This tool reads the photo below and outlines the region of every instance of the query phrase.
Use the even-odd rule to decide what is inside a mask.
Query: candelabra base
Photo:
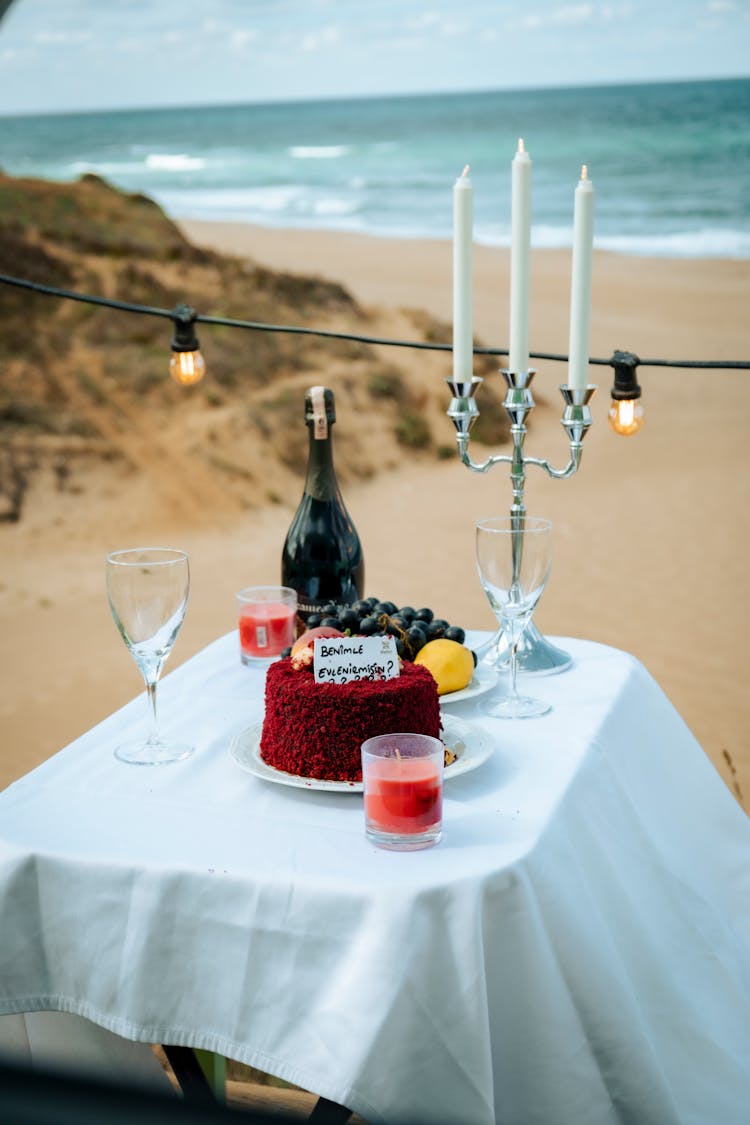
[[[531,621],[526,628],[517,648],[517,667],[519,672],[530,675],[550,675],[564,671],[572,665],[572,657],[566,652],[550,643],[541,635]],[[478,657],[482,663],[503,672],[509,671],[509,648],[507,640],[502,631],[498,631],[478,652]]]

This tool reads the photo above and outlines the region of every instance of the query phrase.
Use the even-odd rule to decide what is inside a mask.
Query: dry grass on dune
[[[20,517],[30,481],[46,469],[60,490],[85,489],[93,462],[121,488],[123,479],[134,475],[148,479],[154,496],[189,519],[290,500],[297,495],[306,457],[305,442],[289,438],[299,434],[303,389],[321,380],[334,388],[342,411],[352,422],[339,436],[338,467],[343,482],[368,479],[383,468],[393,468],[405,454],[430,459],[447,453],[435,435],[444,410],[430,363],[421,361],[417,375],[403,357],[366,343],[199,325],[211,377],[193,389],[180,388],[165,377],[172,326],[167,320],[94,307],[0,285],[0,426],[4,440],[0,469],[1,517],[12,520]],[[245,259],[194,247],[152,200],[120,192],[89,174],[70,186],[0,176],[0,271],[36,282],[168,309],[187,299],[201,314],[378,335],[379,317],[361,306],[337,283],[265,268]],[[404,333],[412,338],[449,340],[450,327],[422,314],[405,314]],[[490,392],[477,438],[492,442],[502,440],[506,424],[497,399]],[[189,490],[173,486],[168,477],[191,481]],[[176,473],[161,472],[167,458]]]

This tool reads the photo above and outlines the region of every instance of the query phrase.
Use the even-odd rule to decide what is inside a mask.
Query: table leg
[[[226,1060],[223,1056],[207,1050],[195,1049],[195,1054],[203,1072],[217,1102],[224,1104],[226,1099]]]
[[[314,1125],[343,1125],[352,1116],[352,1111],[341,1105],[325,1098],[319,1097],[310,1116],[307,1120]]]
[[[216,1099],[211,1085],[192,1048],[164,1044],[163,1049],[185,1099],[194,1103],[205,1105],[216,1103]]]
[[[225,1101],[226,1058],[208,1051],[178,1046],[163,1045],[164,1051],[185,1099],[198,1104],[212,1104]],[[315,1125],[344,1125],[352,1115],[352,1111],[346,1107],[323,1097],[319,1097],[307,1121]]]

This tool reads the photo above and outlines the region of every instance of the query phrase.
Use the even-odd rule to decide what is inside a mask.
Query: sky
[[[219,0],[13,0],[0,22],[0,114],[67,111],[154,106],[216,104],[464,90],[541,87],[747,76],[750,72],[750,0],[631,0],[566,4],[557,0]]]

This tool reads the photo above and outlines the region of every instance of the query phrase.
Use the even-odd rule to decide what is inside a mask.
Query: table
[[[198,745],[191,760],[166,767],[127,767],[111,756],[115,742],[144,726],[144,700],[135,700],[0,795],[0,1013],[68,1011],[130,1040],[200,1047],[256,1066],[381,1122],[643,1125],[745,1123],[750,1102],[750,832],[747,819],[672,706],[642,665],[623,652],[590,642],[557,638],[574,656],[573,670],[532,684],[555,708],[545,718],[518,722],[490,720],[481,696],[450,708],[491,736],[494,755],[477,770],[446,782],[445,839],[434,849],[405,855],[378,850],[365,841],[361,795],[309,792],[268,783],[241,770],[227,753],[232,736],[262,717],[262,672],[239,665],[237,634],[231,632],[165,678],[160,689],[164,723]]]

